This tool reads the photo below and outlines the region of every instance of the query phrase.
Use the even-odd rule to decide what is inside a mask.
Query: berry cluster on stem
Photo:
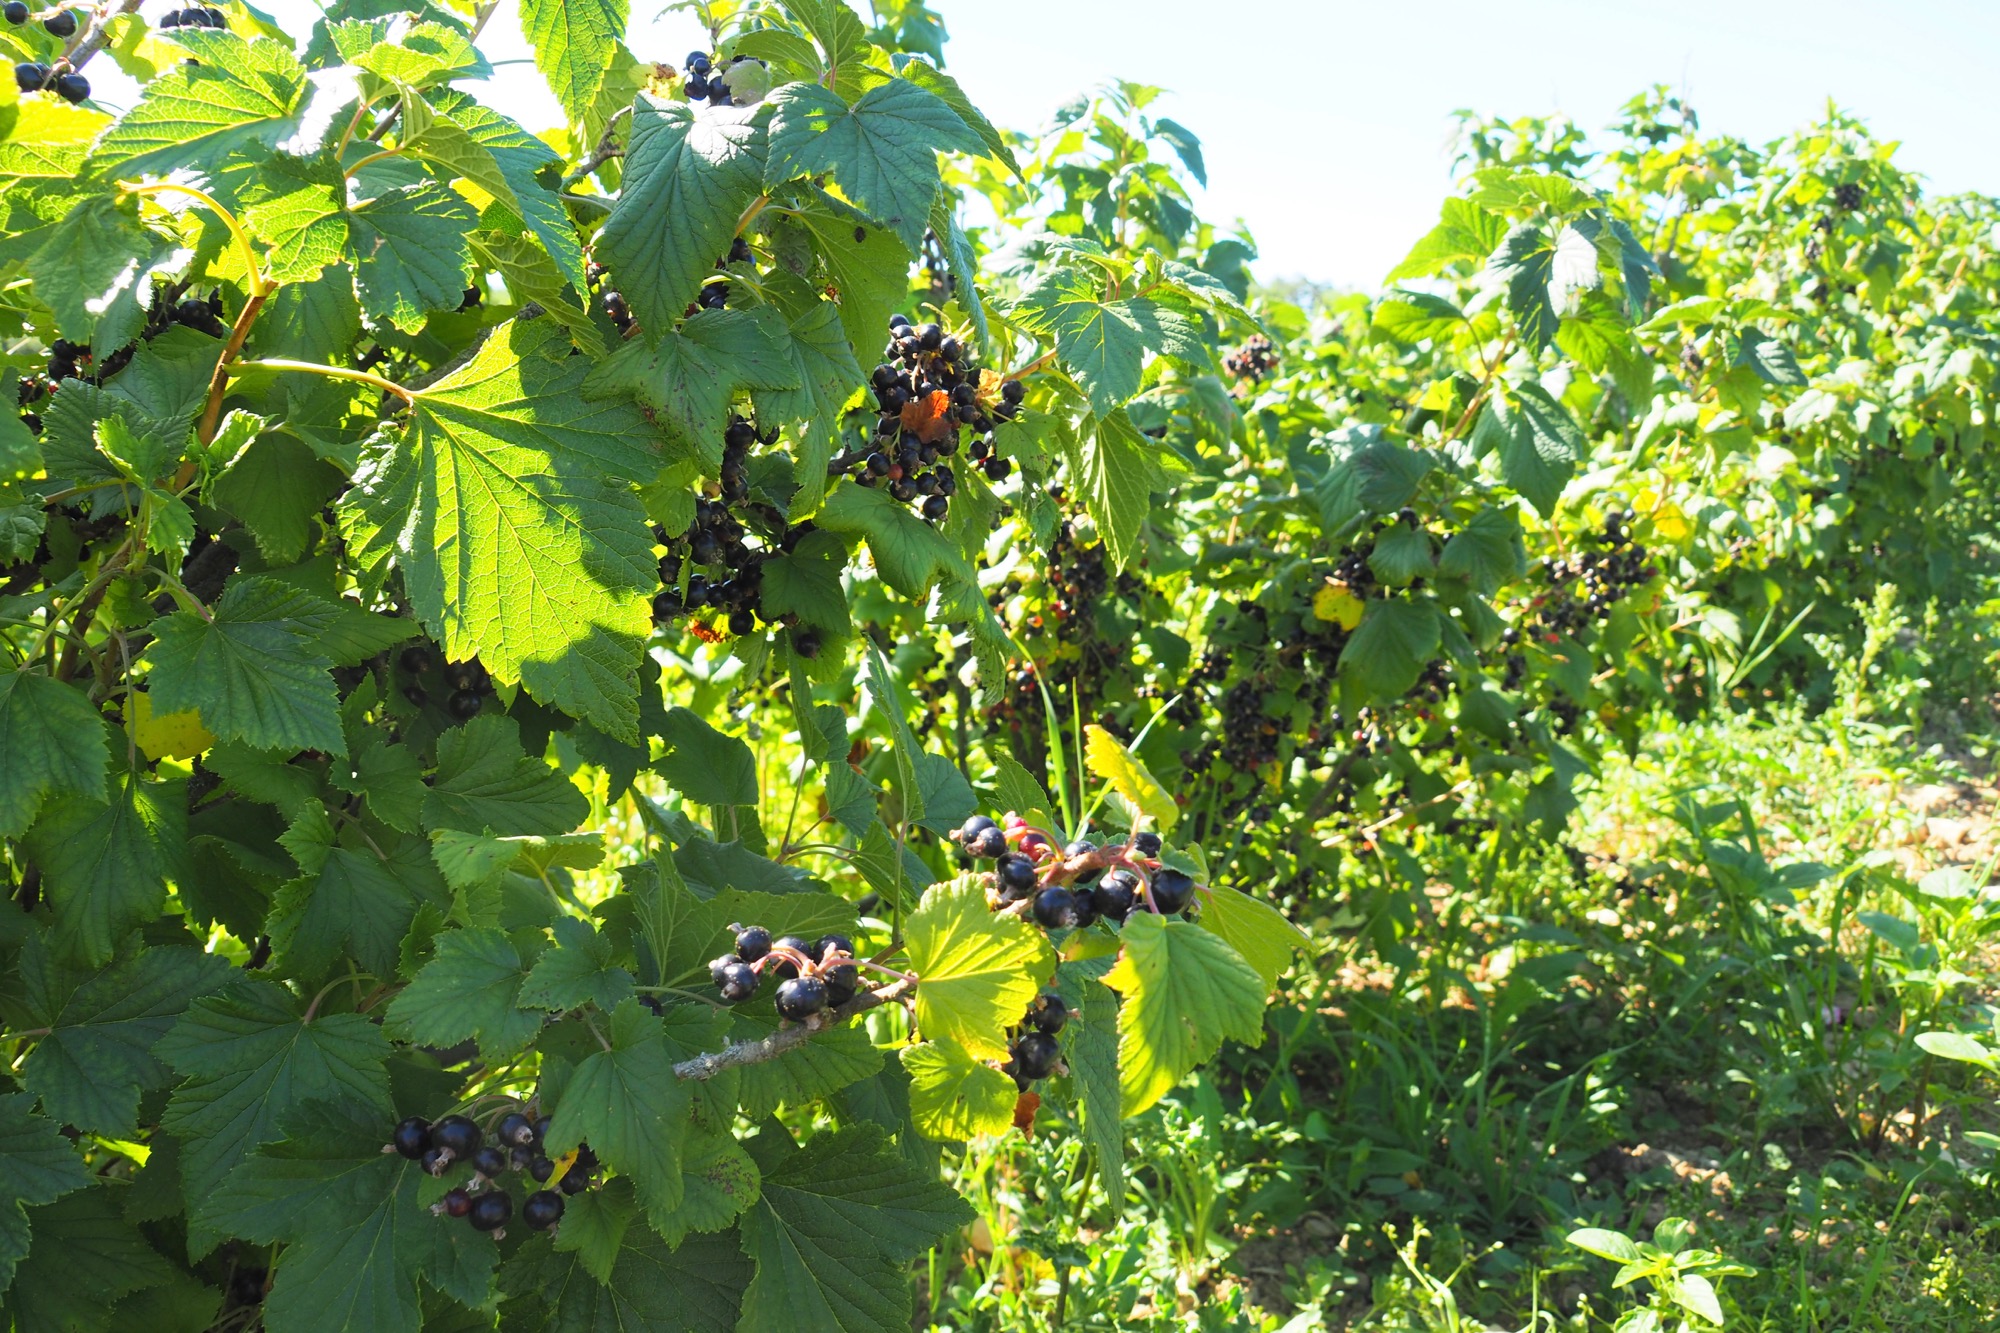
[[[972,816],[953,836],[971,858],[994,861],[988,903],[997,910],[1029,913],[1037,923],[1049,929],[1084,929],[1101,919],[1117,927],[1135,910],[1178,915],[1191,907],[1198,885],[1190,875],[1161,861],[1162,844],[1158,834],[1140,830],[1122,842],[1100,844],[1081,837],[1057,849],[1055,836],[1009,811],[999,823],[985,816]]]
[[[431,1209],[435,1215],[466,1219],[475,1230],[494,1233],[498,1239],[514,1212],[514,1202],[502,1180],[507,1173],[520,1172],[542,1187],[529,1193],[521,1206],[521,1217],[532,1230],[552,1230],[563,1215],[566,1198],[589,1190],[601,1163],[585,1143],[559,1163],[542,1150],[550,1127],[549,1117],[531,1118],[524,1107],[502,1112],[489,1135],[473,1117],[449,1114],[434,1122],[413,1116],[398,1123],[385,1150],[419,1163],[432,1176],[442,1176],[457,1163],[471,1167],[469,1179],[447,1191]]]

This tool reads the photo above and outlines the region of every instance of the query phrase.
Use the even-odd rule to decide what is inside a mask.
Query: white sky
[[[1447,144],[1453,110],[1465,106],[1512,116],[1563,111],[1592,131],[1610,121],[1621,103],[1653,82],[1667,82],[1691,97],[1705,129],[1762,141],[1809,121],[1831,96],[1902,146],[1898,159],[1944,191],[2000,191],[2000,0],[1648,0],[1519,0],[1507,6],[1461,0],[1255,0],[931,0],[951,29],[946,66],[996,124],[1033,129],[1071,95],[1118,76],[1172,89],[1151,110],[1182,122],[1203,140],[1210,185],[1196,197],[1205,218],[1246,221],[1264,255],[1258,273],[1372,288],[1432,222],[1449,183]],[[558,122],[560,112],[530,62],[511,4],[503,4],[479,43],[499,71],[488,100],[534,129]],[[634,0],[633,48],[642,59],[681,60],[702,32],[682,13],[655,19],[657,0]],[[123,104],[131,92],[102,57],[88,71],[106,103]],[[302,35],[314,12],[308,0],[264,0],[263,6]]]

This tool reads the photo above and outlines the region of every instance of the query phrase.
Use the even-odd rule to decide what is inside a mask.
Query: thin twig
[[[562,178],[559,186],[565,190],[586,178],[606,161],[623,156],[626,149],[615,139],[614,132],[622,119],[630,115],[632,108],[629,104],[616,112],[609,118],[594,150],[577,168]]]
[[[914,979],[905,979],[875,991],[864,992],[844,1006],[824,1011],[803,1022],[784,1027],[767,1037],[754,1041],[733,1043],[718,1052],[704,1054],[676,1064],[673,1069],[676,1076],[686,1080],[707,1080],[727,1070],[769,1061],[805,1044],[814,1033],[831,1028],[864,1011],[900,999],[915,986]]]
[[[67,63],[72,71],[80,70],[109,40],[108,27],[110,20],[120,15],[136,12],[140,6],[141,0],[120,0],[114,11],[97,22],[86,37],[67,57]]]

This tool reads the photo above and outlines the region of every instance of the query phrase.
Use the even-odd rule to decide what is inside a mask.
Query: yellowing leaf
[[[1100,725],[1092,724],[1086,727],[1086,760],[1092,773],[1109,782],[1114,790],[1135,808],[1152,819],[1161,831],[1171,829],[1177,821],[1179,812],[1173,797],[1136,756]]]
[[[952,1039],[974,1057],[1006,1057],[1005,1029],[1018,1022],[1056,964],[1044,935],[1017,917],[996,916],[987,906],[982,875],[965,875],[930,887],[905,925],[910,968],[919,978],[915,1001],[918,1028],[926,1039]]]
[[[1004,1132],[1012,1123],[1018,1092],[1012,1079],[990,1064],[979,1062],[954,1041],[940,1040],[904,1047],[900,1055],[911,1080],[910,1107],[913,1124],[927,1137],[943,1140],[965,1140],[979,1134]]]
[[[1669,500],[1648,515],[1657,536],[1665,541],[1677,543],[1687,540],[1693,530],[1692,525],[1681,509]]]
[[[1198,923],[1230,943],[1264,980],[1267,991],[1290,964],[1293,951],[1307,941],[1305,933],[1270,904],[1225,886],[1212,886],[1202,895],[1203,907]]]
[[[1360,622],[1366,608],[1365,601],[1351,592],[1345,583],[1328,582],[1314,596],[1312,606],[1313,614],[1323,622],[1339,624],[1343,630],[1352,632]]]
[[[1122,1111],[1127,1118],[1152,1106],[1198,1064],[1214,1056],[1225,1036],[1254,1045],[1262,1039],[1265,989],[1260,975],[1223,938],[1201,927],[1136,911],[1121,930],[1122,956],[1102,981],[1125,997],[1119,1016],[1118,1057]]]
[[[203,724],[199,711],[193,709],[155,715],[149,694],[135,691],[130,700],[130,722],[135,743],[148,759],[155,760],[168,757],[182,759],[194,758],[218,742]]]

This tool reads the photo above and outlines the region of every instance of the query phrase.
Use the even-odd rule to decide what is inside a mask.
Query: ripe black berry
[[[846,936],[836,933],[829,933],[821,937],[815,944],[812,956],[816,962],[824,962],[829,955],[837,952],[852,957],[854,953],[853,942]]]
[[[546,1115],[537,1119],[534,1125],[534,1143],[539,1144],[546,1140],[547,1135],[552,1125],[552,1117]]]
[[[90,85],[84,76],[73,73],[64,73],[55,79],[53,88],[59,97],[72,104],[79,104],[90,96]]]
[[[507,1170],[509,1165],[507,1155],[501,1148],[491,1145],[486,1145],[477,1150],[473,1155],[471,1161],[475,1171],[489,1178],[496,1178]]]
[[[731,634],[739,637],[751,634],[755,629],[755,618],[753,613],[747,609],[734,611],[729,618],[728,625]]]
[[[18,89],[22,92],[31,92],[39,89],[48,78],[50,71],[47,65],[30,62],[26,62],[15,65],[15,75]],[[64,378],[56,375],[51,371],[50,379]]]
[[[1158,833],[1148,831],[1135,834],[1132,839],[1132,849],[1142,856],[1157,856],[1163,844]]]
[[[1047,929],[1067,929],[1076,927],[1080,921],[1075,897],[1069,888],[1058,885],[1053,885],[1040,891],[1036,896],[1032,910],[1036,921]]]
[[[800,628],[793,631],[791,638],[791,644],[794,651],[802,658],[810,661],[818,656],[821,646],[821,640],[818,633],[808,628]]]
[[[840,1007],[853,999],[859,991],[858,968],[851,964],[830,968],[824,975],[827,992],[828,1007]]]
[[[434,1146],[425,1150],[418,1160],[423,1170],[434,1176],[441,1176],[455,1158],[453,1154],[439,1147]]]
[[[530,1161],[527,1168],[527,1172],[532,1179],[539,1183],[547,1182],[554,1173],[554,1162],[545,1156],[538,1156]]]
[[[457,690],[449,697],[447,707],[452,716],[460,720],[469,720],[479,714],[483,705],[483,697],[480,693],[470,690]]]
[[[425,647],[413,645],[402,650],[398,658],[398,663],[405,672],[411,674],[420,674],[431,669],[434,662],[430,653]]]
[[[1170,867],[1164,867],[1154,873],[1150,888],[1153,905],[1161,913],[1171,915],[1181,912],[1191,901],[1195,886],[1194,880],[1186,874]]]
[[[776,940],[772,947],[791,951],[809,958],[812,956],[812,944],[798,936],[788,935]],[[781,961],[774,965],[773,972],[782,979],[796,978],[799,974],[796,965],[789,961]]]
[[[989,480],[996,482],[1005,480],[1011,473],[1011,461],[998,455],[986,459],[982,465],[984,471]]]
[[[420,1117],[409,1117],[396,1126],[392,1141],[397,1152],[408,1160],[419,1160],[432,1145],[429,1122]]]
[[[1034,891],[1037,883],[1037,877],[1034,863],[1026,856],[1013,851],[1001,856],[996,863],[995,874],[1002,898],[1008,901],[1017,901],[1026,897]]]
[[[1089,839],[1083,838],[1076,838],[1064,847],[1064,855],[1071,858],[1091,853],[1097,851],[1097,845]]]
[[[579,1159],[558,1183],[559,1190],[566,1195],[577,1195],[589,1189],[591,1184],[591,1173],[584,1169]]]
[[[459,1160],[470,1158],[481,1146],[483,1135],[478,1125],[467,1117],[450,1114],[431,1126],[431,1136],[433,1144]]]
[[[828,1004],[827,986],[819,977],[803,976],[785,981],[778,989],[775,1000],[777,1011],[784,1018],[795,1021],[802,1021],[823,1010]]]
[[[1052,1073],[1060,1054],[1059,1044],[1053,1036],[1037,1031],[1024,1034],[1017,1038],[1010,1052],[1019,1076],[1031,1080],[1043,1079]]]
[[[537,1230],[545,1230],[555,1225],[563,1215],[565,1204],[563,1197],[555,1191],[545,1190],[533,1193],[525,1200],[522,1212],[523,1219],[530,1228]]]
[[[30,12],[27,5],[20,0],[9,0],[0,12],[4,14],[5,19],[9,24],[17,26],[24,24],[27,20]]]
[[[984,815],[973,815],[967,819],[957,832],[957,839],[962,843],[967,843],[986,830],[997,828],[996,821]]]
[[[1011,404],[1019,404],[1025,396],[1025,386],[1023,382],[1018,380],[1009,380],[1004,383],[1001,390],[1001,396],[1004,402]]]
[[[964,847],[968,855],[981,859],[995,859],[1005,855],[1008,846],[1004,833],[996,827],[991,825],[965,840]]]
[[[474,1229],[484,1232],[496,1231],[505,1225],[512,1215],[512,1201],[510,1196],[501,1191],[493,1190],[478,1195],[473,1201],[469,1214],[469,1222]]]
[[[739,931],[735,938],[735,953],[738,959],[746,963],[753,963],[761,959],[769,953],[773,942],[770,932],[761,926],[748,926]]]
[[[65,9],[59,11],[43,20],[43,26],[47,32],[59,38],[66,39],[74,35],[79,27],[75,13]]]
[[[440,1201],[444,1213],[451,1218],[464,1218],[470,1213],[473,1203],[471,1195],[461,1186],[447,1191]]]
[[[715,980],[721,1000],[728,1004],[738,1003],[753,996],[758,988],[758,974],[752,967],[739,961],[724,969]]]
[[[932,494],[926,498],[921,508],[922,517],[929,522],[941,522],[946,516],[949,510],[949,501],[944,495]]]
[[[1066,1003],[1060,995],[1053,992],[1042,992],[1030,1006],[1026,1020],[1039,1031],[1052,1035],[1060,1032],[1067,1022],[1069,1011]]]
[[[1092,904],[1097,914],[1115,923],[1122,923],[1132,910],[1139,886],[1136,877],[1126,870],[1116,869],[1106,874],[1092,890]]]

